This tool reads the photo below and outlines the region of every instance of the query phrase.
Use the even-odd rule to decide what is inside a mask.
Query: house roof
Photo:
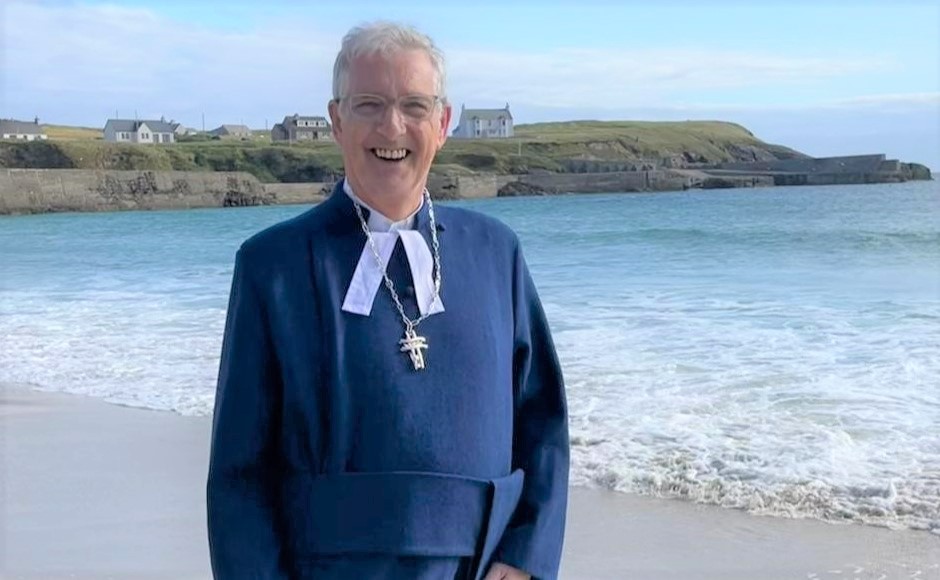
[[[251,130],[247,126],[243,125],[228,124],[224,124],[209,132],[215,134],[220,134],[224,133],[233,134],[245,133],[250,134]]]
[[[283,123],[285,124],[294,123],[299,120],[310,121],[320,121],[327,122],[326,118],[322,116],[307,116],[295,114],[291,116],[285,116]]]
[[[136,132],[143,123],[154,133],[175,133],[175,125],[168,122],[157,120],[141,120],[119,119],[108,119],[104,129],[106,129],[110,126],[114,131],[121,132]]]
[[[496,120],[502,118],[512,119],[512,116],[508,108],[496,109],[468,109],[464,108],[461,112],[460,120],[477,118],[483,120]]]
[[[16,134],[39,135],[43,133],[41,126],[37,124],[9,119],[2,119],[0,122],[0,133],[7,134]]]

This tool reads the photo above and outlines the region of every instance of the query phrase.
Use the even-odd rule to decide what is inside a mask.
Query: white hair
[[[336,58],[333,73],[333,98],[338,99],[344,96],[350,66],[353,58],[363,55],[380,54],[388,56],[403,50],[423,50],[430,58],[437,77],[437,95],[446,103],[446,73],[444,56],[442,52],[427,35],[410,26],[391,22],[379,21],[352,28],[343,39],[341,49]]]

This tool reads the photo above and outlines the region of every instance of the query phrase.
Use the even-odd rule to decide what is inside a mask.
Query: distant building
[[[46,140],[47,136],[43,131],[37,117],[32,123],[8,119],[4,119],[0,120],[0,138],[7,140],[24,140],[28,141],[39,140]]]
[[[458,138],[508,138],[513,136],[513,119],[508,104],[502,109],[468,109],[461,105],[461,112],[457,127],[453,131],[452,136]]]
[[[248,139],[252,137],[252,132],[246,125],[238,125],[224,124],[219,127],[208,132],[210,135],[222,138],[233,138]]]
[[[196,135],[200,133],[197,130],[192,128],[186,127],[180,123],[171,120],[170,123],[174,130],[175,137]]]
[[[144,120],[108,119],[104,128],[104,140],[110,142],[145,144],[165,144],[174,143],[178,123],[169,123],[163,120]]]
[[[291,116],[286,116],[282,122],[274,125],[271,131],[271,141],[311,141],[332,140],[331,128],[324,116],[302,116],[295,114]]]

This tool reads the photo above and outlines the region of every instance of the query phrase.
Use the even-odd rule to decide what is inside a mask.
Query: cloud
[[[4,61],[0,67],[0,115],[101,127],[117,109],[123,117],[155,118],[164,115],[198,128],[203,112],[207,129],[223,123],[243,123],[259,128],[292,113],[323,114],[330,91],[332,62],[342,34],[335,23],[269,19],[246,30],[234,31],[174,20],[147,9],[107,5],[14,0],[3,3],[2,29]],[[598,48],[507,51],[448,46],[452,101],[482,107],[510,102],[518,122],[585,118],[608,119],[719,119],[741,122],[765,138],[805,148],[812,153],[831,153],[839,148],[819,145],[832,135],[842,135],[845,143],[861,142],[861,131],[896,136],[897,145],[876,147],[882,140],[873,136],[867,149],[884,150],[906,158],[938,160],[935,132],[940,93],[871,94],[832,99],[834,82],[848,84],[866,75],[892,69],[897,63],[866,56],[800,56],[708,49],[699,50]],[[763,94],[763,105],[743,99],[756,91]],[[800,104],[792,95],[803,90]],[[813,93],[831,96],[813,100]]]
[[[309,23],[279,22],[245,33],[220,31],[168,19],[149,10],[111,5],[55,5],[36,2],[15,1],[7,4],[3,21],[4,53],[2,93],[3,101],[16,110],[33,106],[71,119],[84,110],[83,117],[101,122],[117,108],[126,117],[136,108],[142,117],[190,115],[189,122],[201,111],[218,114],[213,123],[237,122],[238,116],[287,114],[312,110],[323,112],[330,90],[332,60],[340,38],[333,32],[320,31]]]
[[[887,118],[900,115],[912,116],[920,119],[937,121],[927,126],[935,126],[940,120],[940,93],[919,93],[875,94],[836,99],[824,99],[799,103],[778,102],[762,103],[729,102],[721,103],[689,103],[649,102],[633,105],[610,104],[606,107],[565,107],[525,106],[521,108],[533,109],[543,114],[554,112],[553,117],[574,109],[580,109],[579,118],[613,119],[627,117],[654,120],[670,120],[700,118],[726,118],[730,115],[765,116],[783,116],[798,115],[808,118],[822,116],[851,116],[856,119],[864,119],[866,115],[875,115]]]
[[[593,104],[602,107],[624,107],[687,99],[690,94],[705,94],[729,89],[787,87],[812,84],[862,72],[868,73],[889,67],[891,63],[883,59],[820,57],[796,57],[712,49],[694,50],[649,49],[641,50],[587,49],[559,49],[544,53],[504,53],[492,51],[455,49],[450,52],[450,75],[454,82],[454,92],[489,101],[507,100],[548,107],[569,107]]]
[[[905,112],[913,110],[931,110],[936,113],[940,113],[940,92],[923,92],[921,93],[907,93],[867,95],[825,102],[818,105],[822,108],[851,109],[857,110],[876,109],[884,111],[895,111]]]
[[[323,113],[330,92],[332,61],[341,37],[334,25],[289,20],[268,21],[247,32],[232,32],[169,19],[151,10],[104,4],[56,4],[15,0],[6,3],[4,25],[3,101],[22,116],[58,117],[72,121],[79,116],[99,125],[118,108],[124,117],[137,110],[142,118],[165,114],[193,124],[206,111],[210,125],[244,120],[257,125],[263,119],[296,112]],[[509,103],[534,107],[591,107],[598,110],[657,105],[680,107],[691,98],[715,101],[723,91],[801,87],[891,67],[891,63],[879,58],[805,57],[722,50],[559,48],[545,52],[512,52],[454,47],[448,51],[452,99],[485,104]]]

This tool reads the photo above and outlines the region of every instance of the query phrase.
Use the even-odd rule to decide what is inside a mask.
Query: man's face
[[[355,192],[368,202],[380,205],[383,199],[394,205],[416,203],[425,185],[430,166],[436,153],[444,144],[451,116],[451,107],[436,105],[426,119],[415,119],[414,107],[401,97],[437,97],[436,77],[430,57],[422,50],[406,50],[387,56],[375,54],[357,57],[350,63],[345,90],[340,102],[331,101],[329,107],[334,137],[342,149],[346,174]],[[391,104],[378,115],[361,114],[373,110],[366,107],[356,107],[356,98],[363,95],[376,96]]]

